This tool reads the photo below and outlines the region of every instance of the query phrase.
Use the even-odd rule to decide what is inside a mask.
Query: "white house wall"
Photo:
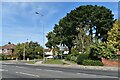
[[[0,49],[0,53],[2,53],[2,49]]]

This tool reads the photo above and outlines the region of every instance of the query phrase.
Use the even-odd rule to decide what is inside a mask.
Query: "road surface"
[[[57,80],[56,78],[118,78],[118,72],[116,71],[106,71],[94,70],[82,69],[66,68],[51,67],[47,66],[37,66],[22,64],[2,64],[2,69],[0,69],[0,70],[2,73],[2,78],[55,78]]]

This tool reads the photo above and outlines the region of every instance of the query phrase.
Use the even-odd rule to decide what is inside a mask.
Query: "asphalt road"
[[[36,79],[39,78],[48,78],[50,80],[50,78],[55,78],[56,80],[60,80],[56,78],[118,78],[118,72],[112,71],[105,71],[95,70],[81,69],[65,68],[52,67],[46,66],[36,66],[21,64],[2,64],[2,69],[0,69],[0,72],[2,72],[2,78],[17,78],[17,79],[18,80],[18,78],[36,78]]]

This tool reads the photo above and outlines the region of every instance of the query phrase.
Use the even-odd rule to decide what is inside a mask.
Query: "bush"
[[[3,54],[0,54],[0,60],[7,60],[7,55]]]
[[[68,55],[65,57],[65,60],[73,61],[76,62],[77,61],[77,57],[72,54]]]
[[[75,56],[71,56],[70,61],[72,61],[76,62],[77,58]]]
[[[75,56],[79,55],[79,51],[74,48],[71,50],[72,55],[71,53],[71,55]]]
[[[90,66],[103,66],[103,63],[101,61],[97,60],[84,60],[83,63],[83,65]]]
[[[81,53],[83,54],[79,54],[77,58],[77,64],[83,64],[83,60],[89,59],[88,58],[88,54],[87,54]]]
[[[90,52],[89,57],[90,58],[93,60],[99,60],[103,57],[107,59],[110,59],[116,56],[114,53],[117,52],[117,48],[116,50],[112,45],[108,45],[105,43],[101,43],[96,45],[91,45],[90,48],[91,48]]]
[[[71,59],[71,55],[67,55],[65,58],[65,60],[70,60]]]

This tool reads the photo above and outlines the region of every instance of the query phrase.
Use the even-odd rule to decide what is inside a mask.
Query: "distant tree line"
[[[20,43],[18,43],[15,49],[15,55],[13,55],[19,59],[23,59],[23,55],[25,51],[25,56],[26,60],[27,58],[32,59],[36,58],[34,59],[41,58],[42,58],[43,52],[43,47],[39,45],[41,44],[38,44],[38,42],[35,42],[31,41],[30,42]]]

